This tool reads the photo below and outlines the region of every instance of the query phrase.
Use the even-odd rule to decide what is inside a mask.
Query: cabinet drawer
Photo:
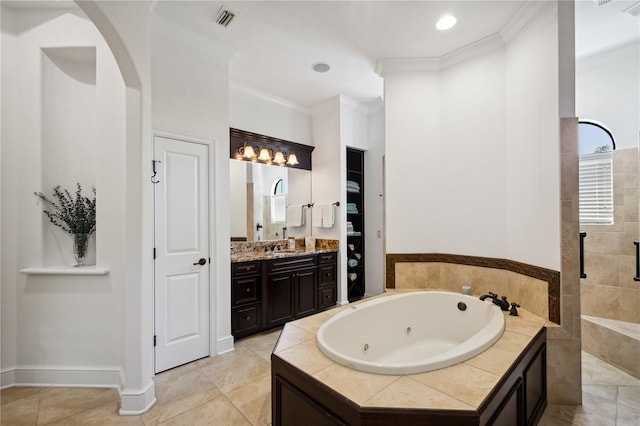
[[[336,263],[337,261],[337,253],[335,252],[329,252],[327,253],[322,253],[318,254],[318,264],[332,263]]]
[[[267,263],[267,273],[276,272],[281,272],[285,271],[298,270],[302,268],[313,267],[316,265],[316,255],[311,255],[309,256],[301,256],[270,260]]]
[[[260,261],[251,261],[249,262],[242,262],[232,263],[231,273],[231,277],[233,278],[241,276],[260,274],[261,270],[260,265]]]
[[[232,302],[233,306],[252,302],[256,302],[260,300],[260,290],[261,280],[260,276],[253,276],[255,277],[237,278],[232,281]]]
[[[331,285],[329,286],[321,287],[319,290],[319,309],[324,309],[335,305],[336,301],[336,285]]]
[[[322,265],[318,267],[319,277],[319,285],[327,284],[336,282],[336,264],[330,264],[328,265]]]
[[[261,316],[260,303],[232,309],[232,334],[236,337],[240,337],[257,332],[261,327]]]

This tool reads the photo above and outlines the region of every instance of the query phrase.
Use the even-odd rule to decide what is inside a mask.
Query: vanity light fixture
[[[298,165],[299,163],[295,154],[296,153],[290,152],[286,163],[288,165]]]
[[[247,161],[256,161],[256,154],[254,149],[253,146],[249,145],[245,142],[244,146],[243,146],[237,149],[236,158],[241,159]]]
[[[260,150],[258,157],[258,160],[264,162],[269,163],[272,161],[272,157],[270,151],[267,147],[263,146]]]
[[[273,162],[274,163],[280,165],[284,165],[286,161],[283,153],[281,150],[277,150],[274,155]]]
[[[437,29],[442,31],[447,30],[451,28],[456,24],[457,20],[454,16],[450,15],[444,15],[437,21],[436,26]]]
[[[281,166],[295,166],[300,164],[295,153],[289,149],[281,149],[279,145],[272,146],[267,144],[256,146],[252,145],[244,141],[244,145],[238,148],[235,153],[234,158],[238,160],[253,162],[260,162],[266,164],[275,164]]]

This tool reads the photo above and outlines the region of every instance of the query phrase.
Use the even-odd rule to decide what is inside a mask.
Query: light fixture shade
[[[298,165],[299,163],[295,154],[296,153],[290,152],[288,156],[287,163],[285,164],[290,165]]]
[[[279,165],[283,165],[285,163],[285,159],[283,154],[282,151],[279,150],[275,152],[273,162]]]
[[[242,155],[243,159],[250,160],[255,160],[256,158],[256,154],[254,148],[250,145],[246,145],[243,147],[243,151]]]
[[[264,147],[263,146],[260,150],[259,157],[258,155],[258,160],[266,162],[270,162],[272,160],[271,155],[268,148]]]

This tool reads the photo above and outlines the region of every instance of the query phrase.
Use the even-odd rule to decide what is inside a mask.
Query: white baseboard
[[[215,355],[220,355],[234,350],[234,340],[233,336],[228,336],[217,340],[217,343],[216,348],[217,354]]]
[[[139,415],[144,413],[150,409],[156,402],[155,391],[155,384],[152,379],[141,389],[124,389],[120,392],[121,402],[121,407],[119,411],[119,415]]]
[[[90,367],[78,366],[70,367],[36,366],[19,366],[2,372],[0,386],[3,388],[13,386],[36,386],[59,387],[96,387],[119,388],[120,384],[120,368],[108,366],[106,367]]]

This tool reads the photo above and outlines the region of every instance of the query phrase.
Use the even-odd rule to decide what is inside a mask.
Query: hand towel
[[[292,205],[287,207],[286,214],[286,223],[287,227],[299,227],[304,225],[303,205]]]
[[[315,227],[322,227],[323,223],[323,210],[321,206],[317,204],[313,206],[312,211],[312,226]]]
[[[334,208],[333,204],[326,204],[322,205],[322,227],[325,228],[332,228],[334,224]]]

